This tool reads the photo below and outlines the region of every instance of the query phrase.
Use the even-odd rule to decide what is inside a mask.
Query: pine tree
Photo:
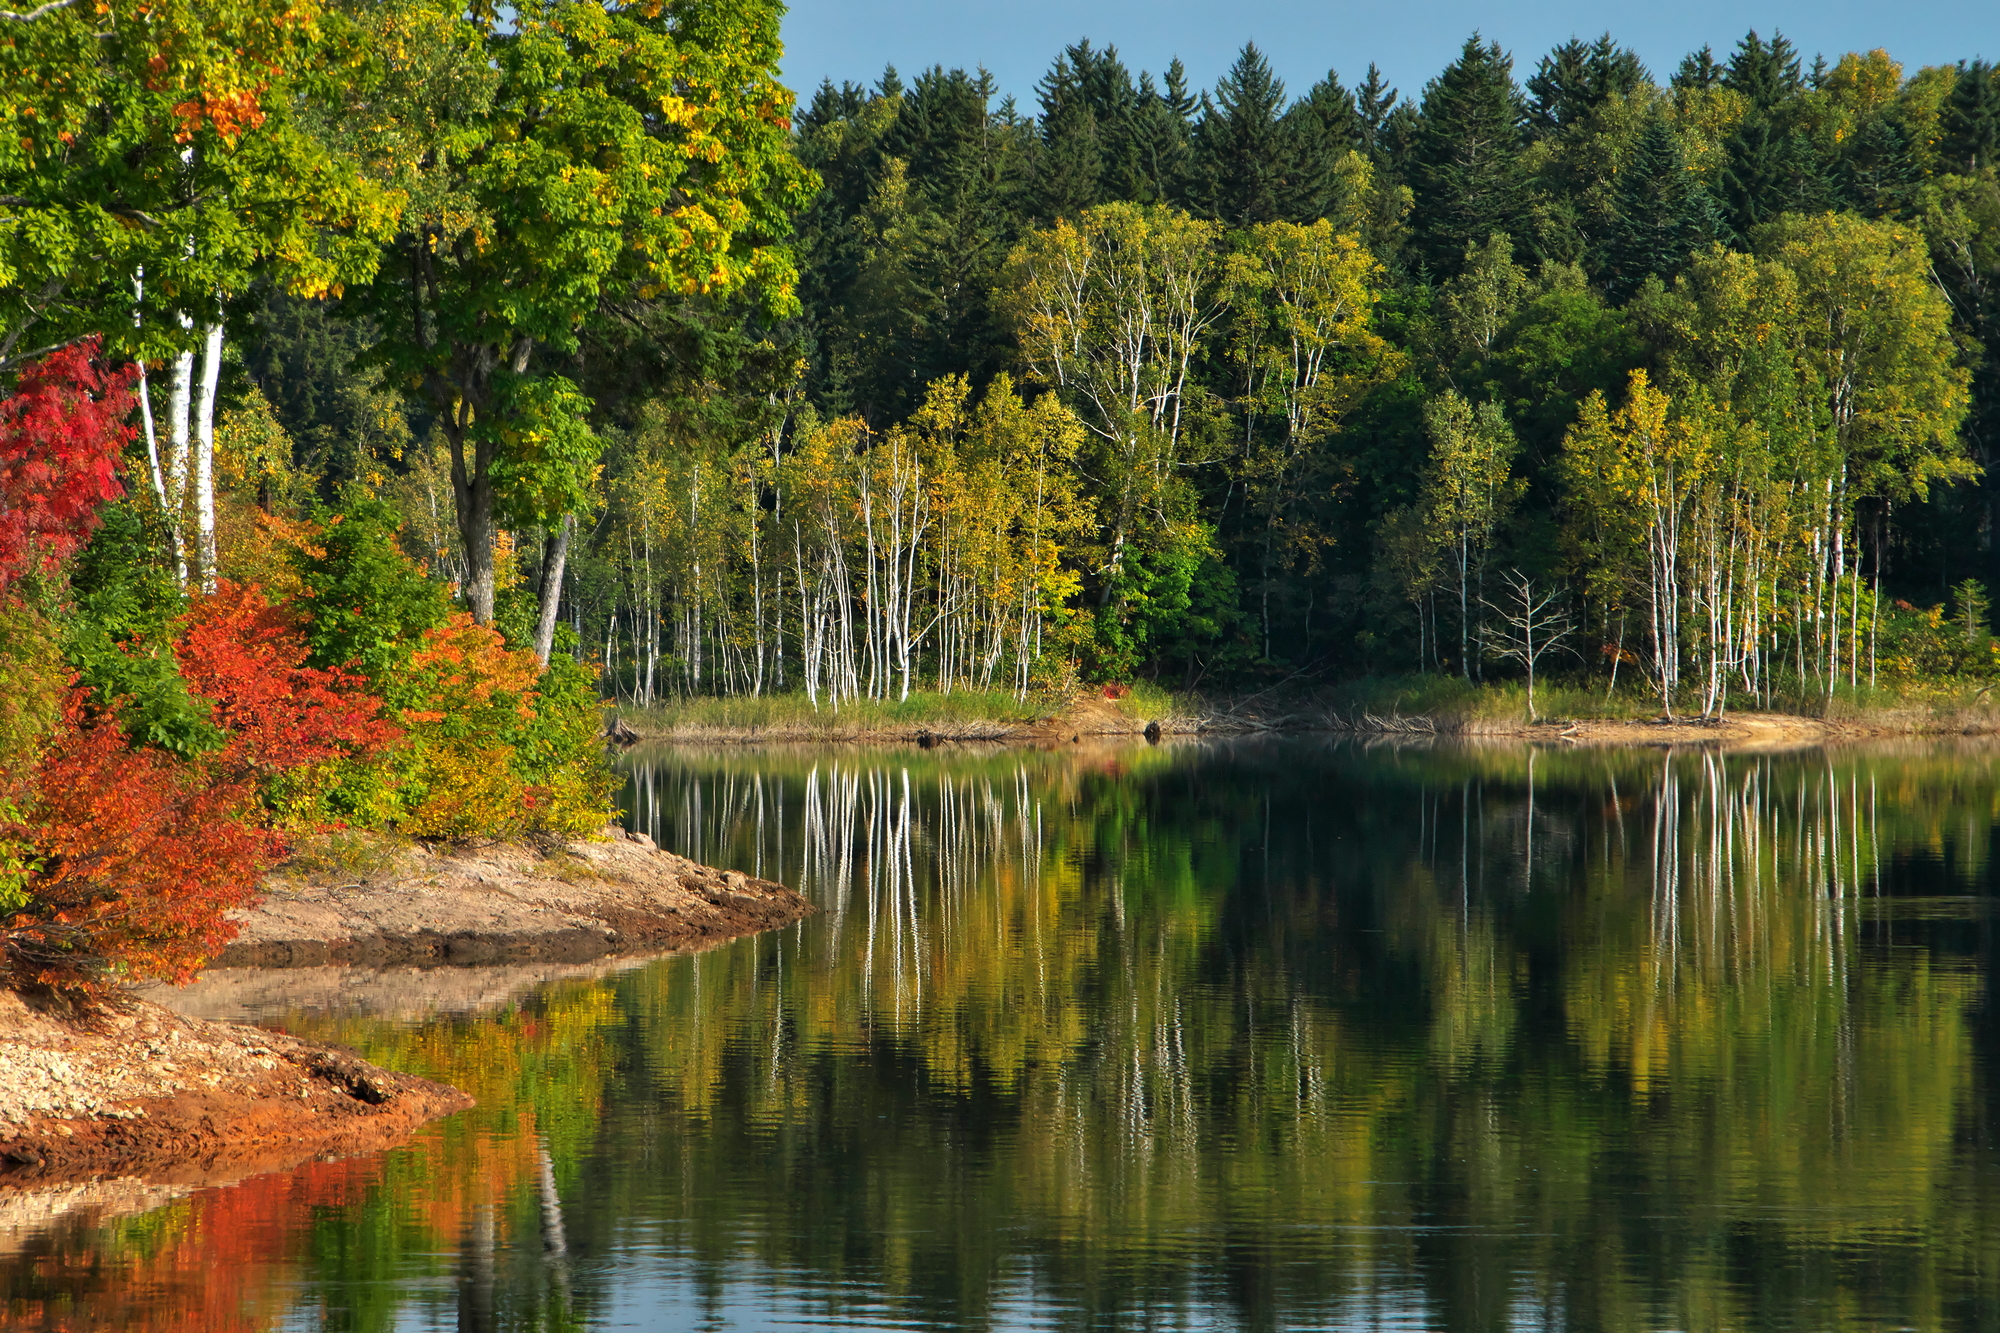
[[[1664,115],[1656,112],[1646,119],[1630,158],[1616,177],[1613,218],[1603,249],[1602,268],[1606,290],[1614,300],[1625,300],[1651,274],[1670,280],[1683,267],[1692,253],[1716,234],[1718,220],[1712,199],[1686,168],[1680,144]]]
[[[1767,46],[1752,29],[1738,45],[1722,75],[1722,85],[1743,94],[1755,110],[1768,110],[1796,96],[1803,88],[1798,55],[1790,42],[1781,34],[1776,34]]]
[[[1951,170],[1970,175],[2000,162],[2000,67],[1979,59],[1959,65],[1957,79],[1940,119],[1942,137],[1939,146],[1940,158]]]
[[[1199,213],[1240,227],[1287,218],[1292,203],[1294,160],[1281,118],[1286,90],[1254,43],[1246,44],[1228,73],[1217,84],[1213,102],[1204,96],[1201,117],[1194,129],[1195,195]]]
[[[1635,52],[1618,46],[1607,32],[1593,43],[1571,38],[1539,61],[1535,72],[1527,81],[1529,127],[1537,136],[1546,136],[1577,122],[1610,96],[1629,94],[1649,80],[1649,73]]]
[[[1704,90],[1721,85],[1724,75],[1723,69],[1714,58],[1712,47],[1705,45],[1702,49],[1685,57],[1671,81],[1672,86],[1678,89]]]
[[[1465,44],[1460,57],[1427,87],[1412,147],[1410,182],[1414,191],[1417,254],[1440,276],[1456,272],[1468,247],[1483,244],[1493,232],[1515,233],[1521,228],[1527,209],[1527,178],[1521,167],[1523,108],[1511,74],[1512,60],[1496,43],[1484,43],[1476,32]]]

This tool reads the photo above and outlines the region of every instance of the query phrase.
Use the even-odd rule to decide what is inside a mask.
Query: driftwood
[[[639,742],[643,736],[621,718],[614,718],[606,724],[605,738],[608,743],[622,748],[631,746]]]

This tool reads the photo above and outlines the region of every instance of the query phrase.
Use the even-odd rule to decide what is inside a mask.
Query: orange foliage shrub
[[[191,692],[213,701],[212,719],[227,735],[224,760],[264,780],[297,768],[376,754],[399,738],[401,731],[379,716],[382,706],[361,677],[336,669],[306,667],[309,652],[297,614],[290,608],[271,604],[257,587],[240,587],[225,580],[185,615],[176,648],[180,671]]]
[[[0,825],[0,838],[25,850],[28,870],[1,936],[9,980],[85,990],[101,986],[113,968],[135,977],[185,980],[235,933],[224,914],[251,898],[261,873],[280,850],[277,835],[254,824],[256,793],[250,777],[223,774],[208,760],[185,761],[157,749],[130,747],[115,720],[89,716],[84,690],[72,693],[58,734]]]

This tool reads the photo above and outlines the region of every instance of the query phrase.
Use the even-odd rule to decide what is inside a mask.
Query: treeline
[[[2000,420],[1991,342],[2000,249],[2000,81],[1985,62],[1907,72],[1882,51],[1805,65],[1785,40],[1750,34],[1724,57],[1697,51],[1662,81],[1610,38],[1564,43],[1516,81],[1509,53],[1477,38],[1415,98],[1386,87],[1373,67],[1350,89],[1335,72],[1294,98],[1251,47],[1209,93],[1190,92],[1178,64],[1157,81],[1086,42],[1067,49],[1037,87],[1035,115],[962,70],[820,89],[799,117],[798,153],[826,182],[799,225],[805,401],[818,414],[892,432],[955,375],[978,387],[1007,374],[1060,400],[1083,428],[1075,485],[1090,525],[1064,553],[1079,582],[1068,644],[1081,671],[1221,684],[1313,671],[1494,670],[1551,594],[1575,631],[1557,642],[1564,664],[1647,678],[1673,702],[1716,707],[1727,690],[1759,694],[1972,665],[1897,600],[1954,603],[1983,656],[1980,584],[1992,576],[1990,493],[1979,481]]]
[[[1144,674],[1177,686],[1234,687],[1364,672],[1561,670],[1650,686],[1673,708],[1823,694],[1841,685],[1992,670],[1984,591],[1995,574],[1987,465],[2000,421],[2000,374],[1990,356],[2000,263],[2000,74],[1981,60],[1908,72],[1882,51],[1805,64],[1784,38],[1748,35],[1724,56],[1697,51],[1662,81],[1610,37],[1564,43],[1517,80],[1510,54],[1477,37],[1418,95],[1333,73],[1294,97],[1250,46],[1212,90],[1192,90],[1177,62],[1156,79],[1085,41],[1063,51],[1025,108],[976,71],[821,86],[793,119],[791,151],[819,186],[793,217],[798,300],[608,294],[581,328],[564,370],[586,400],[603,461],[567,562],[562,618],[617,698],[805,689],[817,701],[956,685],[1030,687]],[[254,314],[245,365],[294,441],[320,440],[321,483],[375,473],[441,571],[466,577],[450,517],[449,445],[420,411],[381,412],[399,438],[367,442],[366,407],[401,401],[337,373],[371,344],[333,308],[272,297]],[[501,563],[498,618],[526,626],[559,553],[560,528],[527,524]]]

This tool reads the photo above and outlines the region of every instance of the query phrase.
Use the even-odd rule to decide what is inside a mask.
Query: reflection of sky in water
[[[794,884],[823,910],[806,923],[692,958],[516,974],[301,972],[291,986],[224,977],[190,994],[469,1088],[481,1105],[392,1154],[209,1191],[137,1219],[76,1220],[40,1254],[0,1259],[13,1317],[63,1283],[130,1327],[172,1324],[173,1285],[220,1273],[245,1285],[243,1329],[1328,1328],[1984,1327],[2000,1322],[2000,1268],[1981,1259],[2000,1224],[1990,1051],[2000,1040],[1983,1007],[1992,840],[2000,781],[1983,751],[1781,756],[1373,750],[1309,740],[1273,744],[991,753],[658,752],[634,754],[627,809],[667,847]]]

